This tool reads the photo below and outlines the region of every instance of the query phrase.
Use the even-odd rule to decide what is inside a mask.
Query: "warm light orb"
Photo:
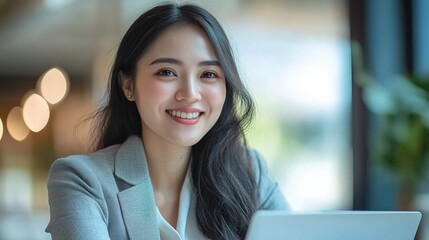
[[[0,141],[2,139],[3,133],[3,124],[1,118],[0,119]]]
[[[28,136],[29,132],[29,130],[25,124],[24,120],[23,119],[23,115],[22,108],[20,107],[14,107],[9,113],[6,120],[6,126],[8,131],[12,138],[13,138],[18,141],[22,141]]]
[[[61,101],[67,95],[69,86],[69,81],[64,72],[57,68],[52,68],[43,75],[40,82],[40,90],[42,95],[47,102],[51,104],[55,104]]]
[[[48,122],[50,115],[49,106],[47,102],[46,102],[44,98],[37,94],[33,93],[26,99],[23,108],[23,118],[25,123],[30,130],[34,132],[39,132],[45,127]]]

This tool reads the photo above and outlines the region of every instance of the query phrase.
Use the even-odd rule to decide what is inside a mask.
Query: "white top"
[[[161,240],[183,240],[202,239],[206,239],[203,234],[199,231],[196,218],[195,211],[195,195],[192,187],[191,180],[190,171],[187,172],[181,191],[180,196],[177,224],[176,229],[169,224],[164,218],[161,214],[158,208],[157,209],[158,220],[159,222]]]

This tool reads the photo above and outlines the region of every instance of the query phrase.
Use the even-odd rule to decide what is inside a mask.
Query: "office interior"
[[[329,210],[416,210],[424,213],[418,235],[418,239],[429,239],[429,190],[428,186],[429,140],[429,27],[429,0],[204,0],[182,1],[198,4],[210,10],[220,21],[228,35],[241,73],[257,104],[257,116],[246,134],[249,144],[263,154],[272,173],[280,185],[292,208],[298,211]],[[46,184],[50,166],[56,158],[90,152],[91,113],[103,102],[111,65],[120,39],[134,19],[151,7],[165,1],[147,0],[0,0],[0,239],[51,239],[43,230],[50,218]]]

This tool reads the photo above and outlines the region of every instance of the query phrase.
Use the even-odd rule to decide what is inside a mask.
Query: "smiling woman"
[[[111,73],[108,91],[108,102],[95,113],[95,121],[93,125],[95,152],[88,155],[71,156],[57,160],[51,167],[48,185],[51,220],[46,230],[51,234],[53,239],[244,239],[252,216],[258,209],[289,209],[286,201],[276,182],[268,174],[263,158],[254,150],[247,147],[244,134],[246,126],[253,119],[254,103],[239,76],[229,42],[221,26],[209,12],[197,6],[168,4],[155,7],[140,16],[126,32],[119,46]]]
[[[199,27],[187,24],[179,24],[171,26],[157,37],[152,45],[137,63],[135,78],[121,73],[121,81],[124,94],[132,96],[131,100],[135,102],[142,119],[142,137],[145,145],[162,146],[166,143],[185,147],[181,154],[173,153],[184,160],[189,153],[188,147],[195,145],[213,126],[219,117],[225,100],[226,94],[225,78],[215,53],[206,34]],[[186,168],[187,161],[182,161],[182,168]],[[173,149],[167,145],[165,149]],[[175,111],[175,115],[169,114]],[[194,52],[193,49],[200,49]]]

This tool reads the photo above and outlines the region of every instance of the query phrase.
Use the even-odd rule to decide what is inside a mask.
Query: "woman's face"
[[[136,76],[134,87],[129,84],[130,80],[122,82],[126,96],[131,90],[142,120],[142,133],[144,141],[166,141],[176,145],[189,147],[197,143],[212,127],[219,117],[225,100],[226,92],[225,78],[215,53],[205,32],[198,27],[190,24],[177,24],[168,28],[155,39],[138,62],[136,68]]]

